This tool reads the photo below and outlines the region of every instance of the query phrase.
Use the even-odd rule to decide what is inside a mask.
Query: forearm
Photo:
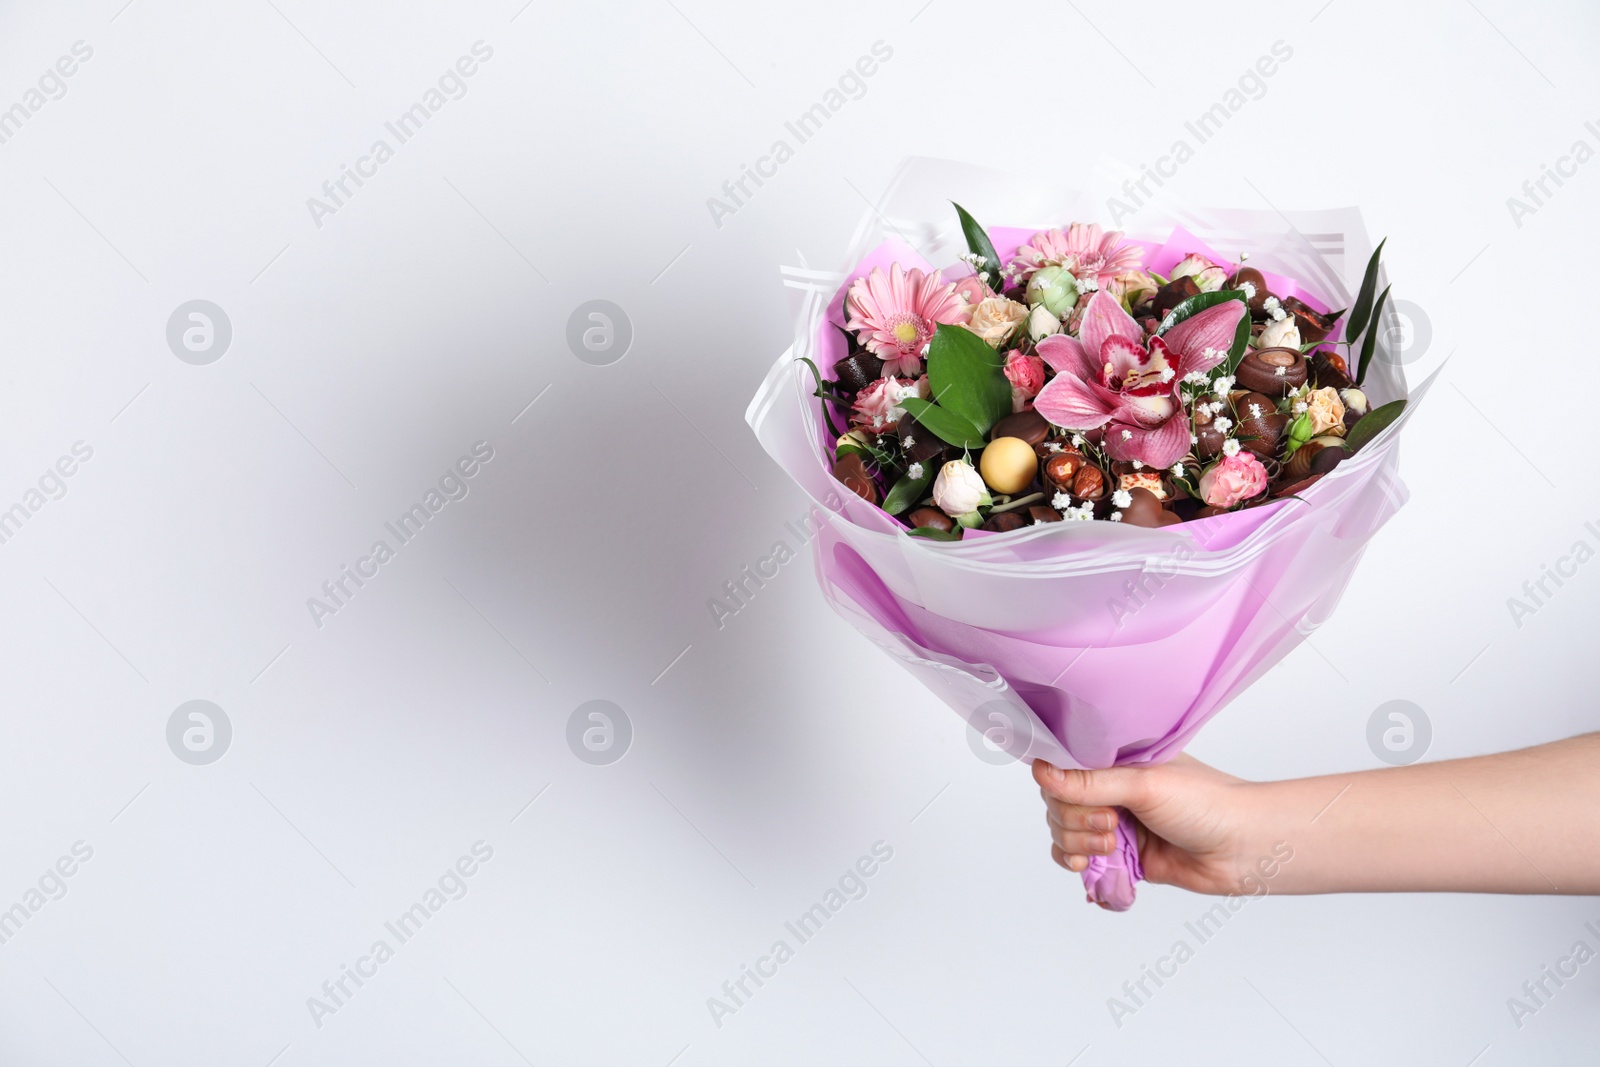
[[[1519,751],[1475,758],[1259,785],[1256,800],[1274,842],[1285,840],[1295,853],[1271,881],[1272,893],[1317,893],[1359,891],[1431,891],[1600,894],[1600,733]]]

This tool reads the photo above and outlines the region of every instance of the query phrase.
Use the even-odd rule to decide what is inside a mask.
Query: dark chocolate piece
[[[1158,289],[1152,301],[1153,309],[1159,317],[1163,318],[1176,306],[1184,300],[1199,294],[1201,290],[1191,276],[1185,276],[1169,282]]]
[[[857,392],[882,376],[883,361],[867,352],[862,351],[842,358],[834,363],[833,368],[835,377],[847,392]]]
[[[1353,385],[1343,358],[1337,353],[1327,349],[1320,349],[1310,354],[1311,374],[1318,387],[1331,387],[1341,390],[1349,388]]]
[[[1002,437],[1013,437],[1023,440],[1031,446],[1040,444],[1050,433],[1052,426],[1043,416],[1032,410],[1028,410],[1003,417],[995,423],[990,432],[990,441]]]
[[[835,462],[832,469],[834,477],[859,496],[870,503],[878,504],[880,500],[876,484],[868,470],[861,455],[855,452],[849,452]]]
[[[903,443],[909,436],[913,444],[905,449],[909,460],[927,465],[944,457],[950,446],[918,423],[908,412],[900,418],[896,432]]]
[[[980,529],[993,532],[1008,532],[1025,526],[1028,522],[1014,510],[992,514],[982,525]]]
[[[1326,338],[1331,332],[1337,320],[1317,312],[1295,297],[1281,299],[1280,305],[1284,311],[1294,316],[1299,334],[1303,343],[1317,342]]]
[[[1063,517],[1061,513],[1050,507],[1034,505],[1028,508],[1029,516],[1034,524],[1062,521]]]
[[[1260,271],[1255,268],[1246,266],[1239,269],[1226,283],[1227,289],[1239,289],[1242,283],[1249,283],[1254,291],[1248,302],[1251,312],[1263,312],[1266,298],[1272,295],[1267,287],[1264,277]]]
[[[934,507],[924,507],[915,508],[904,518],[913,528],[927,528],[948,532],[954,529],[955,524],[953,520],[942,511]]]

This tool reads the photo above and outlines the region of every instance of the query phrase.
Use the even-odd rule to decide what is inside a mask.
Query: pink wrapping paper
[[[942,263],[928,263],[896,230],[840,276],[805,270],[796,346],[777,361],[746,416],[765,448],[813,498],[823,522],[813,545],[818,583],[831,606],[1006,752],[1020,760],[1088,768],[1159,762],[1178,754],[1199,728],[1331,615],[1368,541],[1407,499],[1397,475],[1399,434],[1426,388],[1418,389],[1402,418],[1296,499],[1152,531],[1105,522],[1061,522],[999,534],[971,531],[960,543],[910,538],[896,521],[846,490],[828,474],[829,435],[800,353],[826,369],[844,353],[839,311],[845,284],[877,265],[949,266],[959,247]],[[1309,275],[1332,276],[1326,252],[1294,248],[1262,213],[1231,213],[1225,233],[1247,233],[1261,225],[1280,251],[1251,259],[1280,296],[1296,295],[1325,311],[1330,302],[1289,279]],[[1129,819],[1123,819],[1116,854],[1093,858],[1083,880],[1090,899],[1119,911],[1131,906],[1142,872]],[[1189,250],[1226,260],[1181,224],[1147,242],[1147,265],[1163,273]],[[1376,359],[1366,385],[1375,406],[1407,394],[1404,378],[1392,363]],[[1005,258],[1035,230],[991,226],[997,251]],[[1341,255],[1342,276],[1358,279],[1367,256]],[[1347,211],[1337,216],[1358,232],[1359,216]]]

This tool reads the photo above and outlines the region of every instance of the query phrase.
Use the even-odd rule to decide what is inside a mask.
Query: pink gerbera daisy
[[[927,273],[915,268],[905,271],[895,262],[886,276],[882,268],[875,268],[867,277],[858,278],[850,288],[845,305],[849,315],[846,328],[857,332],[862,344],[884,362],[883,377],[914,376],[920,373],[922,354],[939,324],[959,324],[967,313],[953,283],[947,283],[938,271]]]
[[[1059,229],[1040,231],[1020,248],[1008,271],[1024,282],[1037,270],[1046,266],[1062,266],[1079,279],[1093,278],[1101,288],[1107,286],[1122,272],[1139,269],[1144,251],[1138,245],[1122,244],[1123,231],[1103,232],[1097,224],[1072,223],[1066,231]]]

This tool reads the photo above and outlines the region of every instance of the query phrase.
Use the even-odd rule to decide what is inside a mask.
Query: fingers
[[[1098,770],[1062,769],[1042,761],[1034,761],[1033,774],[1045,795],[1064,802],[1090,807],[1117,805],[1137,809],[1143,805],[1149,796],[1148,778],[1150,769],[1135,767],[1116,767]]]
[[[1114,808],[1088,807],[1059,800],[1045,794],[1047,815],[1053,823],[1067,830],[1082,830],[1113,831],[1117,825],[1118,815]]]
[[[1108,855],[1116,849],[1116,836],[1110,832],[1086,829],[1073,829],[1062,826],[1052,815],[1047,818],[1053,844],[1068,857],[1084,857],[1096,855]]]

